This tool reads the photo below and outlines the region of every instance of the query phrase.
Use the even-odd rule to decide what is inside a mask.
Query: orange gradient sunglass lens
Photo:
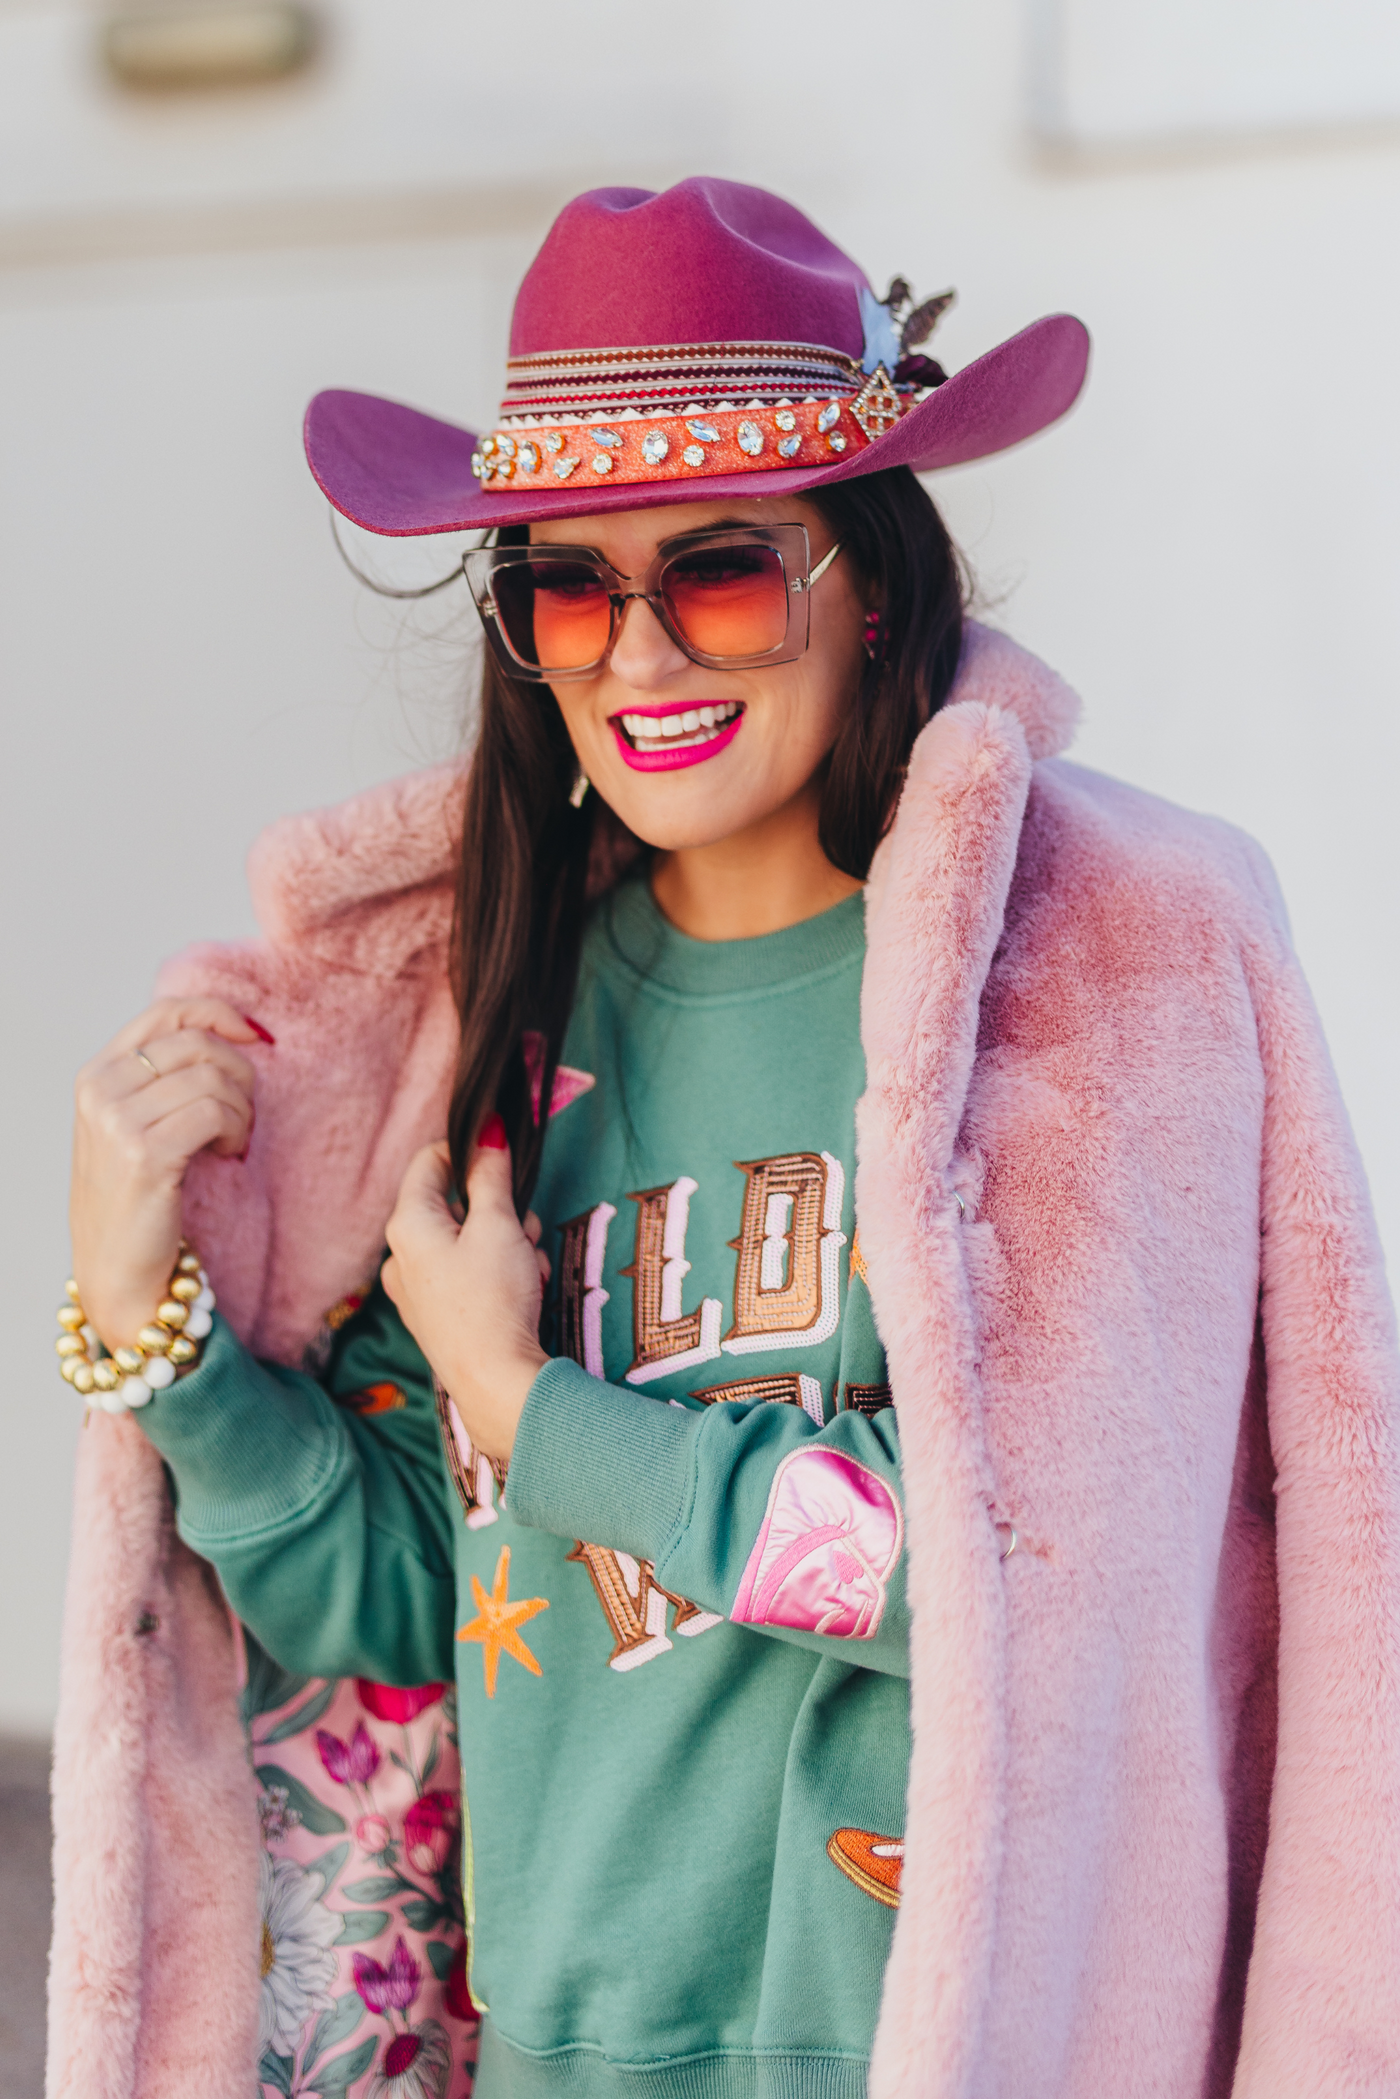
[[[758,658],[779,648],[787,635],[788,588],[781,554],[771,545],[744,542],[689,549],[663,564],[656,589],[676,635],[699,655],[724,659]],[[599,662],[607,652],[614,619],[608,572],[584,559],[511,562],[495,570],[491,587],[505,638],[518,662],[546,672],[585,669]]]
[[[788,617],[787,586],[781,556],[774,547],[742,543],[690,550],[665,565],[659,590],[675,628],[704,656],[744,658],[762,655],[778,648],[786,637]]]

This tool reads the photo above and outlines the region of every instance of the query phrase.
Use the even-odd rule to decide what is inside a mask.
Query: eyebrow
[[[730,516],[713,520],[705,526],[695,528],[697,532],[714,532],[730,530],[764,530],[764,523],[736,516]],[[557,542],[543,541],[534,544],[559,546],[568,545],[583,548],[605,560],[608,558],[598,546],[583,542]],[[690,536],[685,534],[669,534],[667,538],[672,539]],[[666,541],[658,541],[653,551],[657,551]]]

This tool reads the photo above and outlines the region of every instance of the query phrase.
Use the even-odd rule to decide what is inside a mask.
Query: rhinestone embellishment
[[[496,450],[506,459],[514,460],[516,452],[516,443],[511,437],[501,436],[496,439]]]
[[[589,433],[597,445],[613,449],[621,449],[623,438],[615,431],[609,428],[594,428]]]
[[[736,433],[736,440],[741,450],[754,457],[761,451],[763,444],[763,434],[758,425],[748,420],[739,422]]]
[[[715,425],[706,421],[690,420],[686,426],[690,434],[704,443],[719,443],[722,434]]]
[[[828,436],[827,441],[830,449],[837,453],[843,452],[847,447],[847,438],[839,432],[834,432]]]
[[[787,459],[793,458],[800,451],[802,440],[800,435],[786,436],[780,440],[777,447],[780,456]]]
[[[484,457],[480,451],[474,451],[471,456],[470,466],[473,476],[479,480],[482,479],[485,469]]]
[[[644,437],[642,443],[642,457],[648,465],[659,465],[667,456],[669,449],[668,439],[659,432],[651,432]]]
[[[796,417],[791,409],[779,409],[774,418],[777,428],[786,432],[790,432],[796,429]]]
[[[578,457],[572,456],[566,456],[554,460],[552,469],[556,477],[562,481],[566,479],[575,470],[579,463]]]
[[[594,456],[591,462],[592,471],[597,474],[605,474],[611,471],[613,463],[611,455],[606,452],[600,452]]]
[[[685,464],[693,469],[704,465],[705,455],[703,448],[698,444],[692,444],[685,447],[682,453],[682,458]]]
[[[884,434],[898,422],[901,411],[900,399],[883,364],[876,368],[851,404],[852,415],[867,438],[872,441]]]
[[[832,430],[841,417],[841,404],[833,399],[820,413],[817,420],[818,431],[824,434]]]
[[[546,434],[543,441],[546,450],[552,454],[557,454],[563,450],[564,439],[561,433],[553,431]]]
[[[540,463],[540,456],[535,444],[525,441],[518,447],[517,462],[521,471],[532,474],[536,472]]]

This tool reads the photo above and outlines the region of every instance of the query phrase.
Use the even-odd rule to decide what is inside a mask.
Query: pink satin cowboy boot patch
[[[825,1447],[806,1447],[790,1454],[775,1473],[763,1524],[747,1565],[730,1617],[736,1624],[777,1625],[844,1638],[871,1638],[878,1628],[885,1606],[887,1582],[902,1548],[903,1517],[899,1500],[883,1479],[848,1456]]]

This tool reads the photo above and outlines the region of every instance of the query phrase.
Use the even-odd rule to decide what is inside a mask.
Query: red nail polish
[[[498,1111],[492,1111],[483,1122],[478,1137],[478,1145],[480,1149],[508,1150],[508,1141],[503,1121]]]
[[[270,1046],[275,1046],[275,1037],[256,1019],[252,1016],[246,1014],[242,1016],[247,1024],[261,1041]]]

